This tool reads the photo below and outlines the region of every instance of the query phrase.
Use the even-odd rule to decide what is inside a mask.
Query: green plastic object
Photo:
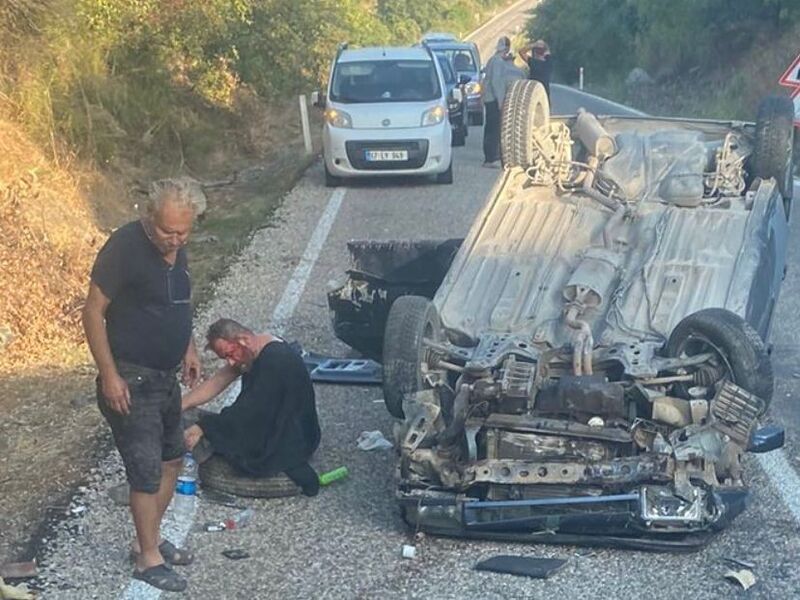
[[[326,486],[338,480],[343,479],[348,476],[348,470],[346,466],[342,466],[335,469],[325,473],[319,475],[319,479],[320,485]]]

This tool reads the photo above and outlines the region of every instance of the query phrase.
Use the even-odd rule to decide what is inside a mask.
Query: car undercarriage
[[[409,525],[438,534],[525,541],[615,545],[619,547],[675,551],[697,549],[744,510],[749,495],[742,460],[746,452],[767,452],[783,445],[783,429],[759,425],[772,397],[773,380],[767,340],[784,270],[791,194],[791,118],[785,127],[786,104],[769,98],[756,123],[644,118],[599,118],[584,111],[566,119],[551,119],[543,90],[533,82],[519,82],[510,90],[503,116],[503,173],[464,240],[350,243],[353,265],[346,283],[328,294],[337,336],[365,354],[383,361],[385,405],[396,419],[398,501]]]

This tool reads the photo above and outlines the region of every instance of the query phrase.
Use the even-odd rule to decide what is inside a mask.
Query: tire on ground
[[[666,349],[669,356],[678,357],[683,354],[687,344],[694,340],[711,346],[722,355],[728,365],[732,382],[762,399],[768,405],[772,398],[774,387],[773,371],[770,358],[765,345],[757,331],[738,315],[725,309],[717,308],[709,308],[691,314],[680,321],[670,335]],[[676,394],[688,398],[688,385],[676,384]]]
[[[776,179],[779,190],[784,199],[784,205],[788,220],[793,192],[793,167],[794,105],[788,97],[780,96],[767,96],[761,102],[758,109],[755,136],[755,145],[752,161],[752,176],[765,179],[772,177]]]
[[[202,486],[222,492],[239,496],[258,498],[269,498],[293,496],[301,493],[301,488],[283,474],[272,477],[255,478],[239,474],[227,460],[217,454],[198,466],[198,476]]]
[[[437,339],[440,324],[434,305],[426,297],[409,295],[400,297],[393,303],[388,316],[384,335],[383,356],[383,389],[386,408],[391,415],[401,420],[404,416],[402,406],[404,395],[422,390],[423,384],[420,366],[424,351],[422,344],[423,338]]]
[[[540,82],[530,80],[517,80],[512,83],[507,92],[502,109],[501,120],[501,155],[503,163],[507,168],[520,167],[527,168],[532,164],[534,153],[534,134],[540,130],[546,131],[549,127],[550,115],[549,103],[545,89]]]

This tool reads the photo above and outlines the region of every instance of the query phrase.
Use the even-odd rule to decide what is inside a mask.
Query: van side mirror
[[[315,89],[311,94],[310,100],[312,105],[319,108],[324,108],[325,103],[325,99],[319,91]]]

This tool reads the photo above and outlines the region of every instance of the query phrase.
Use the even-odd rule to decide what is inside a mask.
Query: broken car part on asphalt
[[[35,577],[38,573],[37,565],[35,560],[30,561],[1,564],[0,567],[0,577],[7,579],[18,579]]]
[[[381,365],[375,361],[370,359],[342,358],[329,357],[304,350],[298,342],[292,342],[292,347],[301,354],[313,382],[353,385],[378,385],[382,384]]]
[[[567,562],[565,559],[542,558],[518,556],[499,555],[479,562],[474,566],[475,570],[489,571],[529,577],[541,579],[545,579],[565,566]]]
[[[583,110],[574,117],[550,119],[547,96],[537,82],[519,80],[511,86],[502,116],[504,172],[464,240],[409,242],[350,242],[353,266],[344,285],[327,294],[337,336],[367,356],[383,361],[384,398],[388,411],[400,421],[394,430],[400,451],[397,495],[407,522],[416,529],[440,534],[497,539],[614,545],[641,549],[686,550],[697,548],[744,510],[748,493],[742,466],[742,454],[782,447],[783,429],[757,425],[772,397],[774,381],[765,343],[785,268],[792,189],[792,106],[785,98],[769,97],[762,103],[756,123],[639,117],[597,117]]]

